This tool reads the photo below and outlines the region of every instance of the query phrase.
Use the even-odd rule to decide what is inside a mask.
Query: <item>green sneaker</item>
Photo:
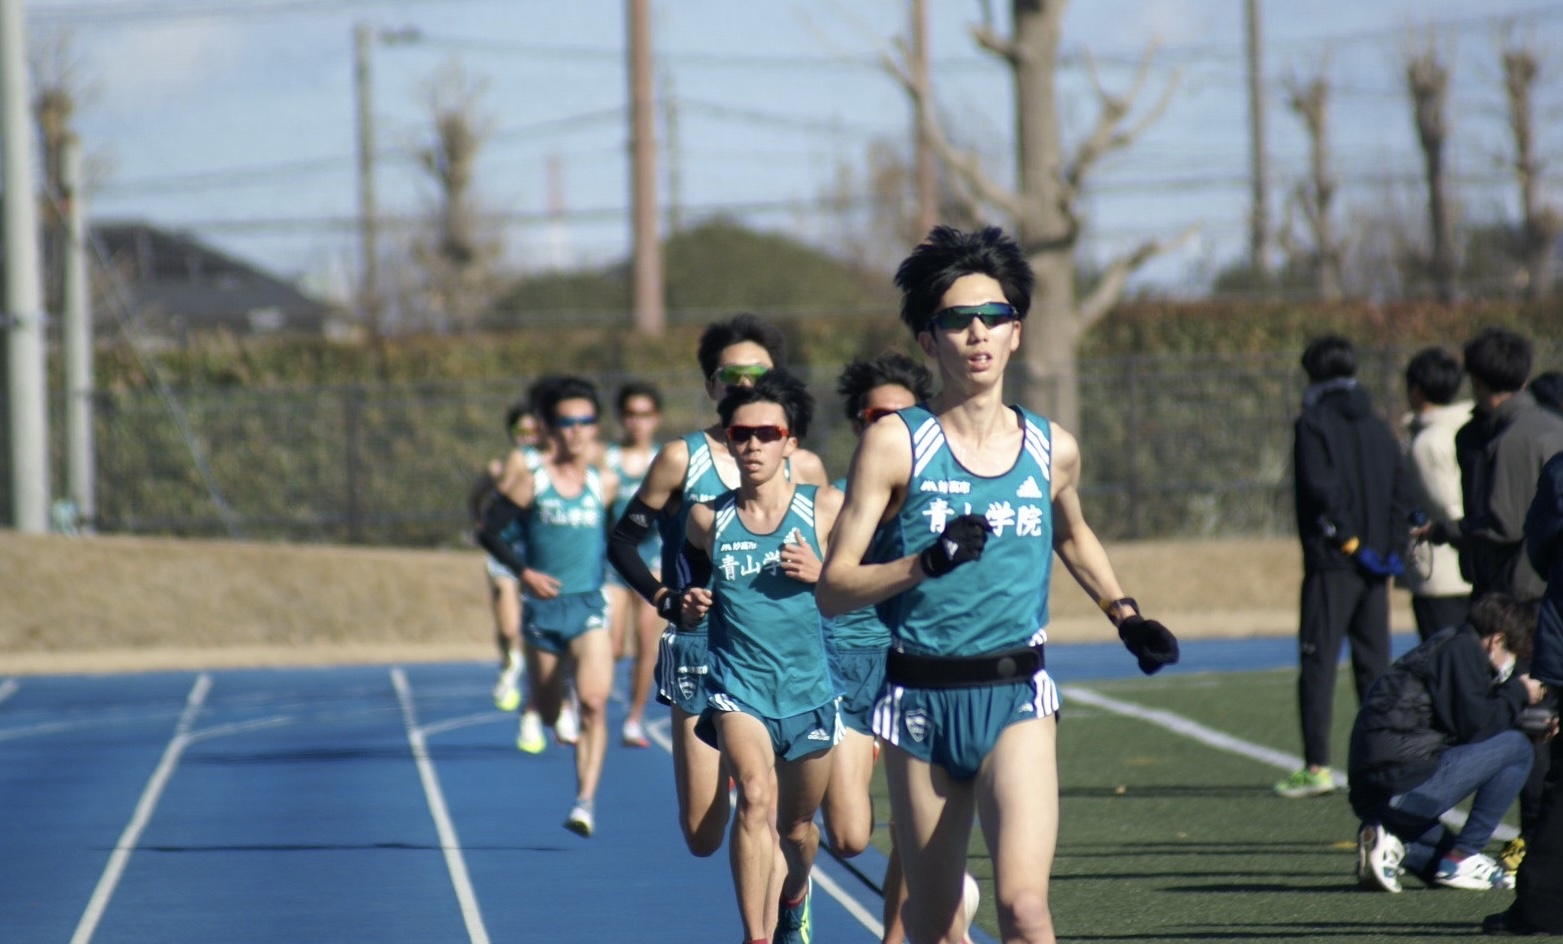
[[[799,905],[791,905],[782,901],[777,927],[773,936],[773,944],[812,944],[812,917],[811,913],[812,875],[806,887],[804,898]]]
[[[1275,793],[1284,798],[1300,798],[1324,795],[1334,792],[1337,788],[1328,767],[1312,773],[1306,768],[1297,771],[1285,779],[1273,785]]]

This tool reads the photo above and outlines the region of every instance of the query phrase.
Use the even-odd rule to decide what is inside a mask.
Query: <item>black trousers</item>
[[[1412,596],[1411,600],[1418,636],[1424,642],[1443,628],[1463,625],[1470,610],[1471,598],[1467,593],[1453,596]]]
[[[1386,578],[1368,578],[1353,570],[1326,570],[1304,573],[1300,604],[1298,701],[1305,761],[1308,765],[1329,766],[1331,757],[1330,740],[1337,671],[1343,639],[1349,640],[1355,686],[1359,704],[1370,686],[1390,665],[1389,588]]]
[[[1527,851],[1517,875],[1516,898],[1512,908],[1529,925],[1554,934],[1563,934],[1563,737],[1551,741],[1550,770],[1538,820],[1526,835]]]

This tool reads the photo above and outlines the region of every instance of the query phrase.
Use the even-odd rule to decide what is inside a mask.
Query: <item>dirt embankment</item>
[[[481,553],[475,551],[419,551],[123,537],[31,536],[0,530],[0,674],[487,659],[494,654]],[[1301,556],[1294,542],[1282,540],[1142,542],[1108,548],[1125,589],[1182,637],[1285,635],[1294,632]],[[1060,565],[1053,575],[1051,638],[1055,641],[1111,640],[1110,627]],[[1395,628],[1411,627],[1406,594],[1395,592]]]

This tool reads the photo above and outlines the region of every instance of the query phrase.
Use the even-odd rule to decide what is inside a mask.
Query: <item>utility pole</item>
[[[914,100],[915,142],[915,180],[919,238],[930,231],[938,223],[938,191],[932,144],[929,135],[929,111],[932,107],[927,32],[927,0],[912,0],[910,57],[911,75],[915,89]]]
[[[683,200],[682,167],[679,133],[679,110],[671,71],[662,73],[663,120],[666,143],[664,151],[667,157],[668,173],[668,191],[667,230],[670,236],[683,230],[682,205]]]
[[[67,489],[76,511],[76,520],[87,530],[96,530],[94,412],[94,340],[91,317],[87,220],[80,140],[72,133],[62,139],[61,170],[61,192],[65,229],[62,283],[63,347],[66,397]]]
[[[381,336],[377,247],[377,213],[374,177],[374,138],[371,69],[371,49],[374,38],[374,27],[362,21],[354,25],[354,81],[356,113],[360,255],[359,307],[361,320],[369,332],[372,340],[378,341]]]
[[[633,280],[632,306],[635,329],[644,334],[659,335],[665,330],[666,318],[661,247],[659,238],[656,181],[656,153],[650,0],[628,0],[629,83],[631,122],[631,176]]]
[[[32,159],[32,131],[26,63],[23,0],[0,0],[0,161],[3,165],[4,312],[7,331],[8,409],[11,467],[12,522],[19,532],[46,533],[51,505],[48,458],[45,340],[46,318],[41,299],[37,216]]]
[[[1249,101],[1252,202],[1250,220],[1250,267],[1255,276],[1267,276],[1269,272],[1270,242],[1270,227],[1268,207],[1268,162],[1265,138],[1265,109],[1259,0],[1244,0]]]

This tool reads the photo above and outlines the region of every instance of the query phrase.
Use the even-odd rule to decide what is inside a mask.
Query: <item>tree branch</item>
[[[970,26],[970,32],[975,42],[983,49],[1003,59],[1012,66],[1020,61],[1021,52],[1018,46],[998,33],[988,25]]]
[[[1072,203],[1083,187],[1086,179],[1102,157],[1114,151],[1126,148],[1164,115],[1181,80],[1181,69],[1175,71],[1164,87],[1157,101],[1137,120],[1127,127],[1122,126],[1133,107],[1133,103],[1143,93],[1157,48],[1154,42],[1142,56],[1129,90],[1122,94],[1111,93],[1101,82],[1094,57],[1086,52],[1084,59],[1090,81],[1100,104],[1100,112],[1091,133],[1082,141],[1062,178],[1068,199]]]
[[[1200,223],[1191,225],[1169,240],[1154,239],[1142,243],[1131,252],[1111,262],[1099,282],[1087,297],[1079,302],[1076,309],[1077,329],[1083,334],[1103,317],[1119,299],[1129,276],[1150,260],[1180,247],[1199,231]]]

